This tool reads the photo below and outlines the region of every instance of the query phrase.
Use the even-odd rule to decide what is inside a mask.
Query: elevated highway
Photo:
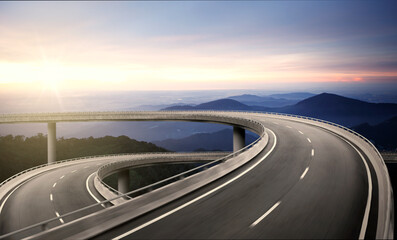
[[[135,163],[131,156],[122,159],[105,157],[49,165],[26,173],[12,179],[0,187],[1,206],[0,219],[4,238],[28,237],[32,239],[75,238],[125,239],[142,238],[283,238],[392,238],[394,225],[392,192],[388,174],[381,156],[369,141],[357,134],[338,125],[318,120],[295,116],[255,113],[227,112],[131,112],[117,113],[100,113],[36,114],[0,115],[0,123],[43,122],[53,124],[63,121],[140,121],[149,120],[206,121],[233,125],[235,129],[235,153],[219,159],[216,165],[211,165],[192,176],[178,175],[178,180],[135,198],[110,206],[109,202],[126,197],[106,194],[93,185],[95,178],[99,183],[108,172],[121,171]],[[242,148],[241,141],[244,136],[242,129],[247,129],[258,134],[260,138],[250,146]],[[36,223],[36,227],[29,228],[25,231],[6,235],[7,232]],[[83,207],[92,204],[89,210]],[[121,183],[121,190],[126,186]]]

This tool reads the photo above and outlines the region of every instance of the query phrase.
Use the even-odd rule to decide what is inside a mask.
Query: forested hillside
[[[47,138],[44,134],[39,134],[33,137],[15,136],[10,135],[4,136],[0,136],[0,182],[11,176],[21,171],[47,162]],[[57,159],[60,160],[84,156],[123,153],[159,152],[166,152],[166,149],[158,147],[151,143],[137,141],[124,136],[115,137],[109,136],[97,138],[92,137],[79,139],[75,138],[66,139],[62,138],[58,139],[57,144]]]

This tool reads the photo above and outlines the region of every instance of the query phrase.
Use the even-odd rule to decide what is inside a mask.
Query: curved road
[[[10,196],[4,204],[0,214],[1,230],[3,234],[20,229],[45,220],[73,211],[92,204],[96,203],[95,197],[99,200],[106,200],[94,189],[92,176],[88,182],[89,192],[87,188],[87,178],[93,173],[95,173],[99,166],[110,161],[106,158],[95,162],[81,163],[77,163],[73,165],[56,169],[42,174],[23,184],[15,191]],[[95,207],[91,210],[85,211],[83,215],[96,211],[101,210],[101,207]],[[60,221],[49,226],[58,225],[62,223]],[[69,219],[63,219],[64,222]]]
[[[318,128],[303,124],[280,120],[269,120],[265,125],[274,131],[276,136],[262,153],[249,164],[230,175],[184,198],[99,236],[98,239],[136,239],[149,238],[172,239],[176,238],[183,239],[193,238],[198,239],[236,238],[249,239],[302,238],[307,239],[316,238],[359,238],[367,202],[368,190],[368,179],[365,165],[357,151],[343,140]],[[238,176],[259,161],[272,146],[277,141],[273,151],[267,158],[247,173],[218,191],[196,201],[196,199]],[[179,210],[182,205],[190,204]],[[374,232],[368,234],[373,237]]]
[[[269,144],[260,154],[247,164],[228,175],[182,198],[111,230],[96,237],[100,239],[183,238],[212,238],[241,238],[245,239],[264,238],[343,238],[375,237],[377,214],[376,178],[372,168],[363,155],[354,146],[330,132],[314,126],[298,122],[279,119],[257,117],[269,130]],[[82,163],[46,172],[22,185],[14,191],[3,205],[0,216],[1,230],[4,233],[44,220],[96,203],[95,198],[103,200],[92,185],[92,177],[88,183],[91,193],[87,191],[86,182],[87,178],[98,169],[99,165],[110,160],[103,159],[97,162]],[[101,206],[87,212],[100,210]],[[71,220],[63,219],[65,223]]]

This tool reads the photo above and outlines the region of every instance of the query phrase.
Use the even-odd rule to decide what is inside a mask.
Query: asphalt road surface
[[[144,238],[175,239],[194,239],[237,238],[241,239],[276,238],[358,238],[364,236],[373,236],[376,220],[373,209],[377,200],[376,191],[376,181],[370,165],[354,146],[337,136],[323,129],[306,124],[285,120],[279,120],[268,118],[259,118],[275,134],[269,132],[270,140],[266,148],[252,161],[228,175],[182,198],[100,235],[97,239],[140,239]],[[11,194],[1,210],[0,220],[2,234],[96,203],[95,198],[104,200],[94,189],[91,174],[96,171],[101,162],[84,163],[49,171],[23,184]],[[101,205],[80,215],[100,210]],[[54,225],[72,220],[63,219]]]
[[[93,177],[88,178],[92,173],[96,172],[100,165],[109,160],[103,160],[98,162],[80,163],[46,172],[21,185],[13,192],[4,204],[0,214],[1,228],[1,233],[3,234],[23,228],[42,221],[47,220],[66,213],[97,203],[94,197],[99,200],[105,200],[95,189],[93,185]],[[101,205],[80,213],[75,217],[80,216],[102,209]],[[51,223],[48,227],[59,225],[71,219],[63,219],[58,222]],[[89,191],[87,188],[87,179],[89,180],[88,185]]]
[[[364,217],[366,209],[372,206],[368,201],[368,196],[372,197],[372,203],[376,200],[376,196],[372,196],[372,191],[368,195],[373,179],[369,180],[366,165],[355,148],[342,139],[322,129],[308,125],[284,120],[271,120],[266,120],[266,126],[274,132],[276,137],[272,137],[266,149],[255,159],[246,166],[214,183],[209,185],[190,195],[135,220],[122,225],[97,237],[99,239],[143,239],[147,238],[186,239],[193,238],[198,239],[235,238],[239,239],[288,238],[358,238],[365,235],[368,228],[367,236],[374,236],[372,224],[374,217],[366,221]],[[274,144],[275,148],[266,159],[261,160]],[[219,188],[229,182],[226,186]]]

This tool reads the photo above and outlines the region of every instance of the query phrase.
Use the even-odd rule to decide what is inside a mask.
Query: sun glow
[[[59,85],[64,79],[64,67],[60,64],[55,62],[29,63],[22,64],[20,63],[6,63],[2,62],[4,63],[0,63],[0,83],[34,83],[39,85],[51,87],[55,87]]]
[[[30,62],[20,63],[0,62],[0,83],[17,84],[26,84],[30,86],[32,85],[43,90],[60,90],[64,88],[76,88],[95,87],[102,84],[110,84],[119,83],[125,81],[127,74],[125,69],[121,68],[96,65],[74,65],[53,61],[44,61],[40,62]]]
[[[56,91],[61,83],[64,81],[65,73],[64,67],[60,63],[54,62],[42,62],[37,68],[35,80],[36,81],[40,84],[42,89],[47,89]]]

